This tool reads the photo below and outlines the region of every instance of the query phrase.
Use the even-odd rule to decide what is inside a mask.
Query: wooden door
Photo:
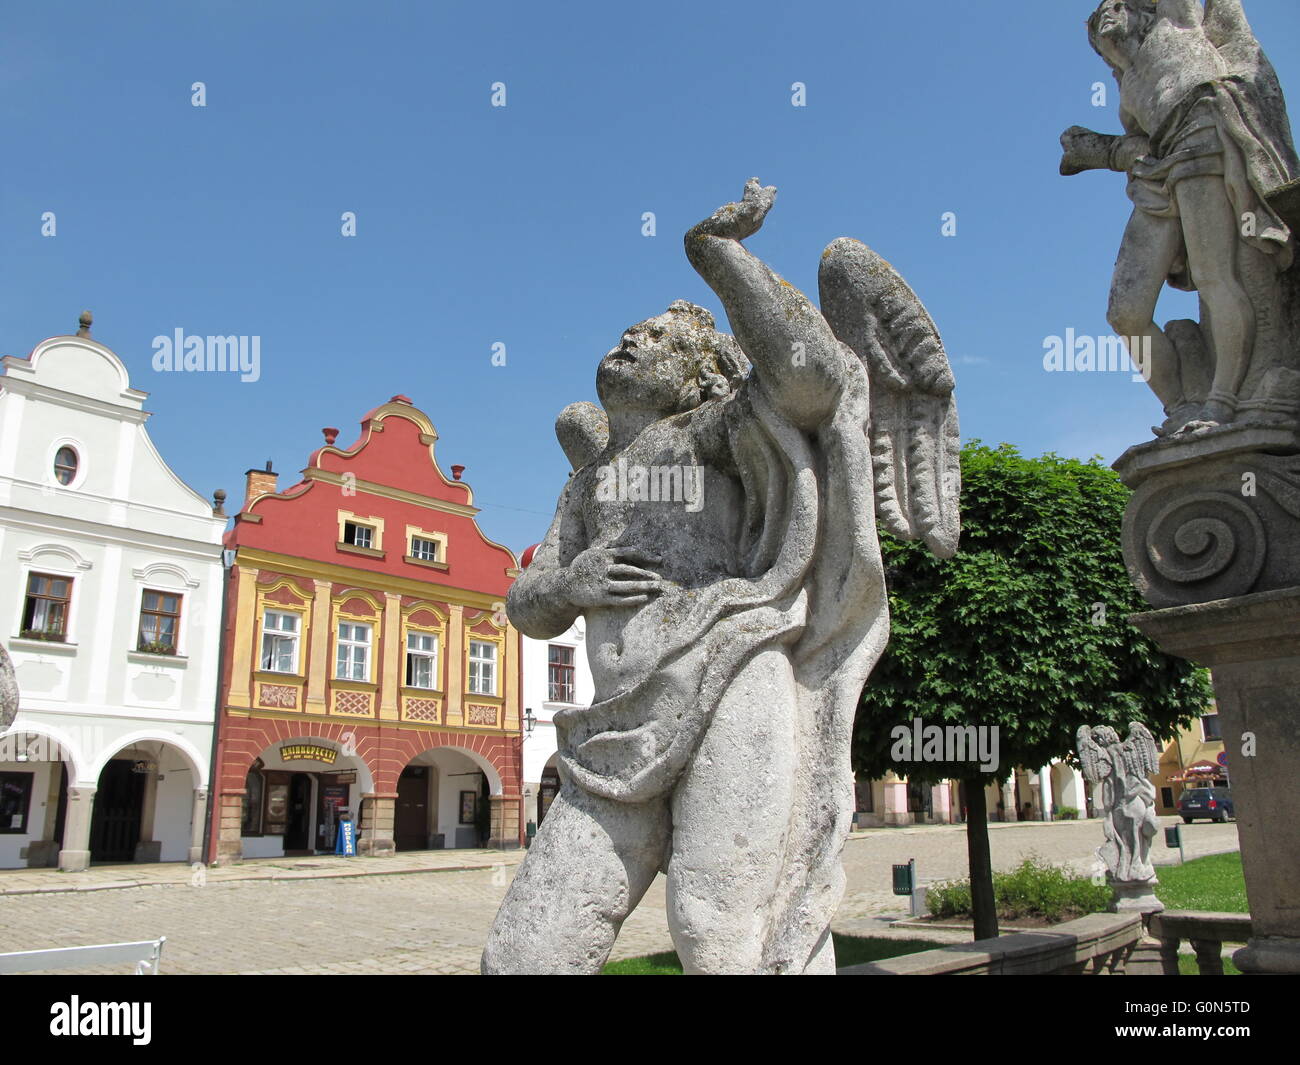
[[[136,845],[139,841],[145,783],[145,774],[133,772],[133,762],[115,758],[108,762],[101,774],[95,796],[90,839],[91,860],[105,862],[134,862]]]
[[[429,772],[427,766],[407,766],[401,774],[398,781],[394,828],[395,850],[426,850],[429,845]]]

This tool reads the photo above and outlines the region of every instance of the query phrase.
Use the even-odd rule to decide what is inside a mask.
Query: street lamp
[[[525,725],[525,735],[531,735],[534,729],[537,720],[532,708],[526,708],[524,717]]]

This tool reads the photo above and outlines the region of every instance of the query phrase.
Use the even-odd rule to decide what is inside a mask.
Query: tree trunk
[[[999,932],[993,888],[991,859],[988,834],[987,796],[984,779],[976,778],[967,782],[968,813],[967,818],[967,841],[975,940],[997,937]]]

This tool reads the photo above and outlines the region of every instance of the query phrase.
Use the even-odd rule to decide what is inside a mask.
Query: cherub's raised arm
[[[812,428],[826,419],[835,406],[846,363],[838,342],[822,315],[802,293],[783,280],[739,243],[758,230],[775,199],[775,188],[762,188],[756,179],[750,179],[741,202],[728,204],[689,231],[684,240],[689,261],[721,300],[739,344],[754,365],[771,398],[789,418],[802,428]]]

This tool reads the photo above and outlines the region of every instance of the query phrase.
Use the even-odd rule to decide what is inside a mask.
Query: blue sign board
[[[350,819],[342,819],[338,822],[335,855],[355,856],[355,839],[353,823]]]

